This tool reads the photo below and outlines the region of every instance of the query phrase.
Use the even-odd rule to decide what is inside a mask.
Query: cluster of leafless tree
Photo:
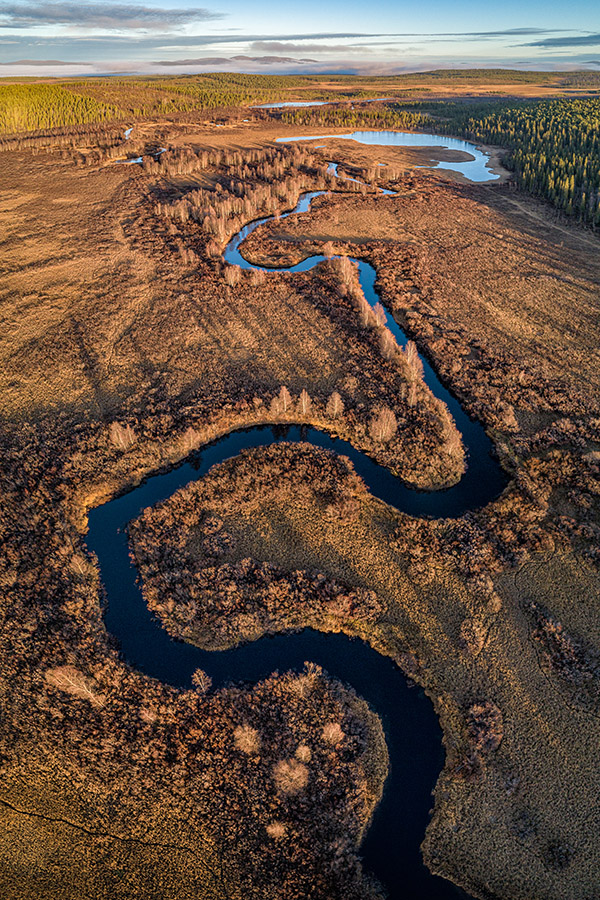
[[[180,174],[202,168],[218,168],[219,178],[211,188],[203,187],[194,188],[171,202],[156,202],[155,213],[171,222],[182,224],[195,221],[212,240],[207,248],[209,256],[215,256],[226,237],[260,215],[273,215],[280,209],[293,207],[302,191],[308,188],[322,188],[327,186],[325,167],[304,150],[282,148],[278,150],[254,151],[243,157],[238,151],[203,151],[197,155],[190,150],[165,153],[157,160],[147,164],[152,169],[157,166],[159,172]]]

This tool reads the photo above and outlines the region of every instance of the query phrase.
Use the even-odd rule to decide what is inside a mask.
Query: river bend
[[[105,619],[107,630],[118,638],[124,656],[135,669],[179,688],[189,688],[192,674],[199,667],[208,672],[216,686],[232,681],[256,681],[276,670],[301,669],[306,659],[322,665],[330,674],[353,686],[383,719],[391,764],[384,795],[361,849],[366,866],[385,884],[391,900],[454,900],[467,896],[448,881],[432,876],[421,861],[419,846],[428,821],[432,789],[443,764],[440,726],[429,701],[419,689],[410,690],[405,678],[391,660],[378,654],[364,642],[338,634],[326,634],[306,629],[300,633],[276,635],[225,652],[208,652],[171,638],[146,606],[128,550],[126,525],[147,507],[166,499],[191,481],[202,477],[212,466],[239,453],[242,449],[286,441],[307,441],[316,446],[347,455],[373,495],[412,516],[454,517],[496,499],[508,481],[493,453],[493,447],[482,426],[466,414],[455,397],[441,383],[427,359],[422,357],[426,382],[434,394],[447,404],[463,439],[467,454],[467,471],[457,486],[435,493],[412,490],[384,468],[346,442],[309,426],[264,426],[231,432],[168,472],[150,477],[132,490],[90,511],[87,544],[96,553],[107,600]],[[272,217],[267,217],[246,225],[227,245],[223,258],[231,264],[268,271],[306,272],[326,258],[315,254],[288,268],[255,267],[244,258],[239,247],[250,233]],[[364,294],[372,306],[379,300],[375,287],[376,271],[367,261],[355,260]],[[304,193],[288,216],[307,212],[313,199],[325,192]],[[388,312],[387,324],[400,346],[406,345],[407,337]]]

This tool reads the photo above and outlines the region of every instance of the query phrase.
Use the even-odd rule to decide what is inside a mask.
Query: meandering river
[[[391,764],[384,794],[361,850],[366,865],[384,884],[391,900],[454,900],[467,896],[449,882],[431,875],[421,861],[419,847],[428,821],[432,789],[443,764],[441,731],[431,704],[420,689],[410,689],[407,680],[391,660],[378,654],[362,641],[337,634],[325,634],[307,629],[300,633],[274,636],[225,652],[208,652],[170,638],[145,604],[129,554],[126,527],[143,509],[171,496],[173,492],[205,474],[214,465],[248,448],[284,441],[304,441],[348,456],[373,494],[398,509],[415,516],[452,517],[486,504],[499,495],[508,479],[493,455],[493,447],[482,426],[468,417],[455,397],[443,386],[426,358],[422,358],[427,386],[447,404],[462,435],[467,454],[468,469],[459,484],[447,490],[427,493],[410,489],[387,470],[344,441],[307,426],[264,426],[233,432],[191,456],[188,461],[166,473],[150,477],[138,487],[90,511],[87,544],[96,553],[107,598],[106,627],[119,640],[124,657],[137,670],[177,687],[189,688],[193,671],[200,667],[210,674],[216,687],[229,681],[258,681],[276,670],[301,669],[305,660],[311,660],[356,689],[383,719]],[[247,268],[254,268],[239,251],[244,239],[267,218],[248,224],[226,245],[225,261]],[[375,288],[376,272],[370,264],[357,259],[361,288],[372,305],[379,299]],[[307,212],[313,199],[325,192],[304,193],[288,216]],[[309,271],[326,257],[316,255],[282,271]],[[401,347],[408,339],[389,313],[386,322]]]

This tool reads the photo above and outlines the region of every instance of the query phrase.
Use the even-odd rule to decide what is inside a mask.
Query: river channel
[[[211,653],[171,638],[146,606],[129,553],[126,526],[146,508],[168,498],[177,490],[206,474],[212,466],[238,454],[243,449],[287,441],[303,441],[348,456],[373,495],[411,516],[454,517],[490,502],[499,495],[509,480],[494,456],[492,443],[479,423],[471,419],[437,376],[427,359],[422,357],[426,382],[434,394],[446,403],[462,436],[467,455],[467,471],[459,483],[448,490],[427,492],[410,489],[386,469],[344,441],[307,426],[261,426],[233,432],[197,452],[171,471],[153,476],[134,489],[90,511],[87,545],[96,553],[107,600],[105,627],[119,640],[124,658],[138,671],[179,688],[189,688],[193,671],[200,667],[210,674],[216,687],[228,682],[257,681],[277,670],[301,669],[307,659],[321,665],[328,673],[351,685],[376,711],[383,721],[390,758],[390,771],[382,799],[360,851],[366,867],[383,883],[391,900],[456,900],[467,895],[447,881],[431,875],[423,864],[419,851],[433,802],[431,792],[444,761],[440,727],[431,703],[421,690],[410,684],[395,664],[358,639],[310,630],[270,637],[228,651]],[[224,253],[225,262],[247,268],[262,268],[266,271],[307,272],[326,258],[316,254],[285,270],[254,266],[244,258],[239,247],[250,233],[272,217],[267,217],[246,225],[229,243]],[[355,260],[364,294],[372,306],[378,301],[375,269],[364,260]],[[325,192],[310,192],[301,196],[295,209],[283,215],[296,215],[308,211],[311,201]],[[401,347],[408,338],[388,312],[387,324]]]

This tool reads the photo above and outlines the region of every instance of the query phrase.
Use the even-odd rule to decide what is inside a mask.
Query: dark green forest
[[[290,125],[329,128],[341,128],[406,129],[417,129],[425,126],[432,121],[429,115],[418,111],[397,107],[363,105],[358,108],[352,108],[347,106],[307,108],[287,111],[281,115],[281,120]]]
[[[475,141],[498,145],[510,149],[504,164],[513,171],[518,187],[548,201],[567,215],[575,217],[584,223],[600,226],[600,99],[561,99],[529,103],[498,104],[467,108],[463,103],[423,105],[423,111],[436,116],[435,130],[463,136]]]

